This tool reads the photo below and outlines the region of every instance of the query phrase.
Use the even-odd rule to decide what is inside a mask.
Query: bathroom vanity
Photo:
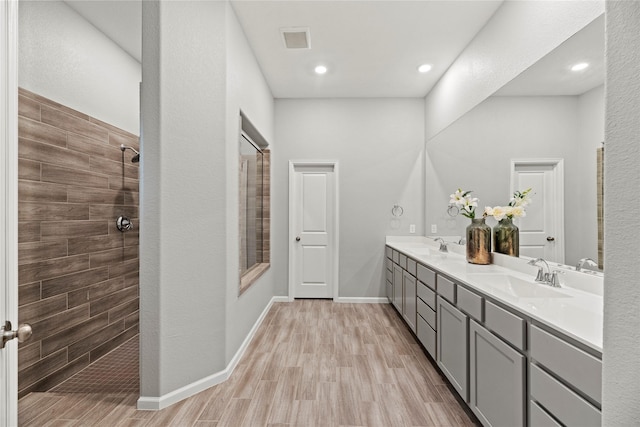
[[[602,278],[569,271],[561,275],[566,283],[560,289],[534,282],[536,270],[523,259],[493,254],[494,265],[476,265],[467,263],[462,248],[453,248],[447,253],[440,252],[437,245],[429,239],[394,238],[388,236],[385,251],[387,297],[456,391],[484,426],[601,426],[602,320]]]

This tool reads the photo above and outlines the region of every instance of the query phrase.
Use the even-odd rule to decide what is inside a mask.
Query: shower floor
[[[139,393],[139,337],[136,336],[110,352],[106,355],[77,373],[62,383],[49,390],[50,392],[69,393]]]

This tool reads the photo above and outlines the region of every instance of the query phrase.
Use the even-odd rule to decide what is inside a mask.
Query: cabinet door
[[[417,296],[416,291],[416,278],[414,277],[405,270],[403,283],[404,287],[404,292],[403,317],[411,330],[415,333],[416,331]]]
[[[472,410],[484,426],[521,426],[525,424],[525,357],[471,319],[469,328],[470,340],[469,350],[470,396],[469,404]]]
[[[437,362],[439,366],[452,385],[464,400],[468,402],[468,317],[438,295],[437,300]]]
[[[393,271],[393,297],[392,302],[396,309],[401,313],[403,312],[402,308],[403,300],[403,271],[398,265],[394,264]]]

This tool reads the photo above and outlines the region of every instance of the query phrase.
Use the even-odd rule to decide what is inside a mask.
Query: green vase
[[[485,218],[479,218],[477,219],[473,218],[471,224],[466,229],[466,258],[469,263],[478,264],[491,264],[491,228],[485,224]]]
[[[513,222],[512,218],[503,218],[493,229],[494,252],[495,252],[517,257],[519,256],[519,229]]]

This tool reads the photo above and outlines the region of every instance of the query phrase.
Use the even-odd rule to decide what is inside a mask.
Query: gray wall
[[[606,18],[607,40],[606,44],[607,64],[606,84],[607,90],[605,180],[605,261],[606,269],[604,293],[603,426],[640,425],[640,417],[640,288],[637,283],[640,273],[640,221],[635,213],[638,206],[636,195],[640,185],[640,173],[638,167],[640,160],[640,82],[638,78],[640,72],[640,1],[608,1]]]
[[[340,245],[339,297],[380,297],[384,296],[383,265],[383,249],[385,235],[409,235],[409,224],[416,224],[416,235],[423,235],[424,199],[423,157],[424,141],[424,99],[277,99],[276,104],[276,131],[277,149],[273,151],[272,175],[273,179],[272,192],[273,254],[283,254],[273,261],[279,294],[288,294],[287,254],[288,250],[288,161],[293,160],[339,160]],[[396,202],[404,207],[404,214],[397,225],[392,220],[391,209]]]
[[[438,224],[438,235],[462,235],[469,221],[461,216],[452,219],[446,212],[450,194],[458,188],[474,190],[474,195],[480,198],[479,214],[485,206],[505,205],[510,197],[510,160],[518,158],[565,158],[565,241],[566,263],[574,264],[582,257],[597,258],[596,185],[595,140],[603,141],[602,127],[604,122],[603,88],[589,92],[587,98],[574,96],[530,97],[490,97],[428,142],[426,150],[426,198],[425,219],[427,224]],[[493,227],[495,221],[490,217],[486,222]]]

